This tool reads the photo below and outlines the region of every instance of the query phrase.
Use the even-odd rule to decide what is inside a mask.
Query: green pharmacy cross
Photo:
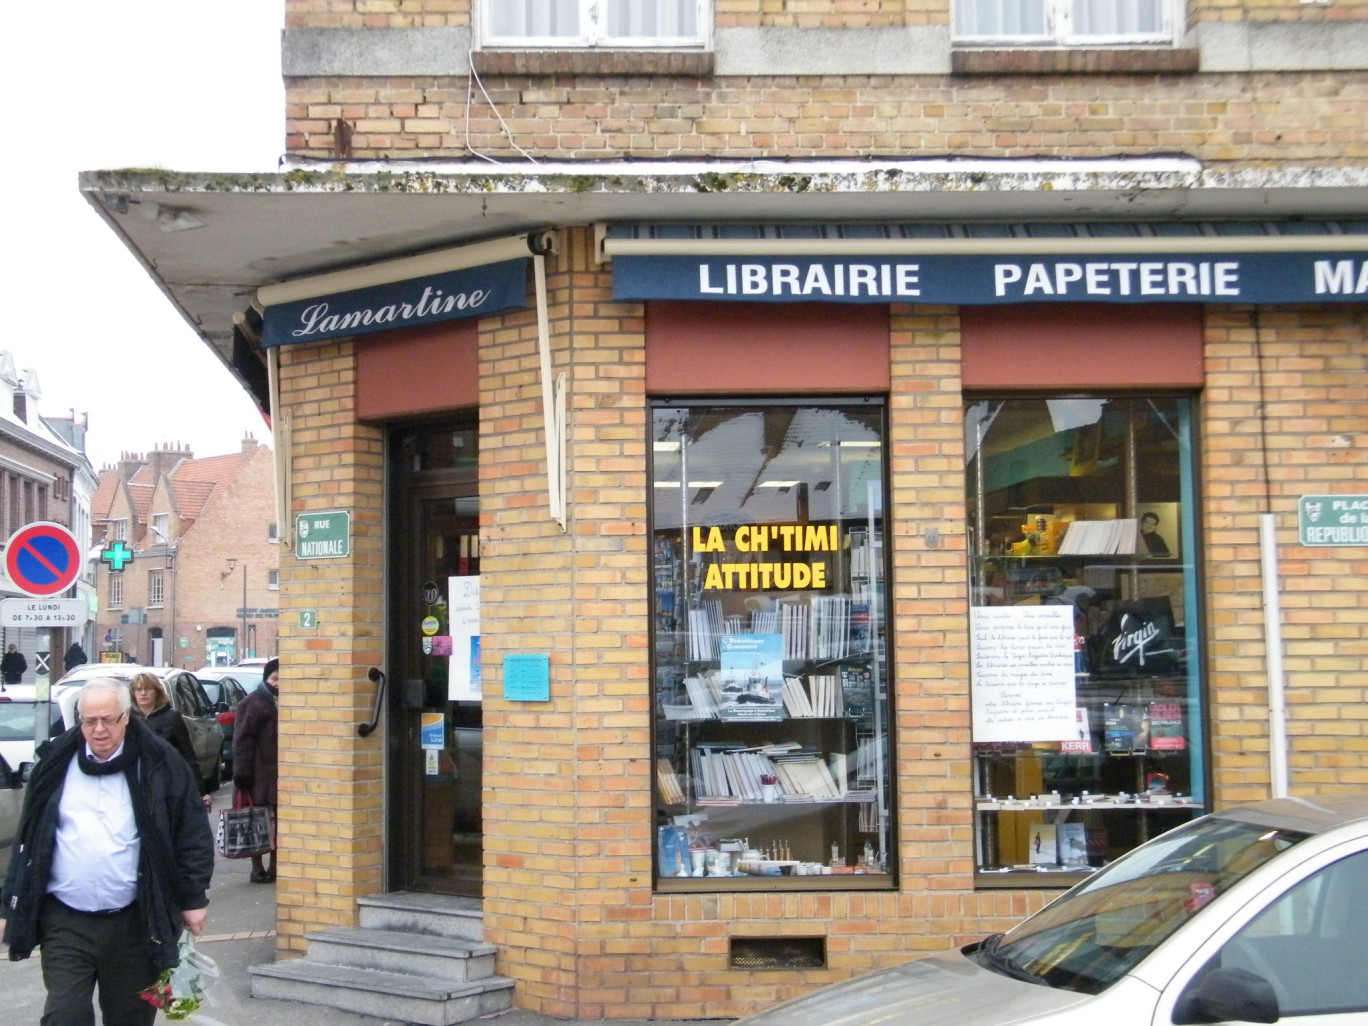
[[[122,572],[124,565],[134,559],[134,554],[123,541],[117,541],[105,547],[101,554],[100,559],[109,564],[109,570],[113,573]]]

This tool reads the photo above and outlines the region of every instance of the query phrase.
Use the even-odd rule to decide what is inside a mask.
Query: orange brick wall
[[[563,82],[545,78],[485,76],[483,84],[498,115],[482,100],[468,110],[465,78],[393,78],[287,79],[286,147],[294,157],[332,157],[334,125],[339,118],[353,125],[352,153],[355,158],[469,157],[466,144],[486,157],[522,161],[521,147],[540,159],[810,157],[941,155],[1003,157],[1145,155],[1180,152],[1204,161],[1240,165],[1276,161],[1330,166],[1355,164],[1368,155],[1368,76],[1309,71],[1299,74],[1084,76],[1041,75],[1023,78],[827,77],[819,91],[796,79],[631,80],[586,76]]]
[[[1260,513],[1275,514],[1280,581],[1290,779],[1293,793],[1368,784],[1368,552],[1362,547],[1302,547],[1297,538],[1297,498],[1303,494],[1368,493],[1368,316],[1362,307],[1208,310],[1206,384],[1202,405],[1202,486],[1204,497],[1209,656],[1215,798],[1220,806],[1269,795],[1269,745],[1259,525]]]
[[[292,482],[288,528],[281,535],[292,543],[293,515],[308,511],[343,509],[352,512],[352,558],[297,561],[290,550],[281,552],[280,786],[277,945],[280,953],[302,953],[304,932],[356,921],[356,898],[382,890],[383,752],[381,735],[359,739],[355,725],[369,719],[375,688],[365,677],[370,666],[383,666],[383,433],[354,421],[355,382],[353,346],[344,344],[284,347],[280,355],[281,429]],[[298,627],[300,609],[317,610],[318,630],[302,631]]]
[[[714,24],[720,27],[875,27],[949,23],[952,0],[714,0]],[[285,0],[286,25],[317,27],[372,27],[469,26],[474,0]],[[1188,21],[1207,20],[1235,21],[1346,20],[1363,17],[1368,5],[1361,0],[1335,0],[1334,4],[1307,6],[1299,0],[1269,0],[1233,4],[1219,0],[1187,0]]]
[[[894,307],[891,321],[890,496],[899,880],[898,892],[656,894],[653,887],[643,309],[612,301],[610,268],[594,264],[589,229],[560,231],[558,253],[547,259],[553,373],[567,375],[569,518],[565,530],[548,515],[536,318],[531,309],[482,322],[480,356],[482,621],[485,661],[485,937],[499,949],[498,971],[516,980],[518,1006],[566,1018],[684,1018],[734,1016],[856,972],[947,947],[1007,926],[1054,892],[974,891],[958,313],[952,308]],[[1296,495],[1353,489],[1366,478],[1361,440],[1368,431],[1368,343],[1363,310],[1259,310],[1267,425],[1260,428],[1254,311],[1209,309],[1202,416],[1209,653],[1217,805],[1266,796],[1268,784],[1256,515],[1263,506],[1261,438],[1267,437],[1274,512],[1279,514],[1294,792],[1368,781],[1364,664],[1368,637],[1363,550],[1300,550],[1292,536]],[[307,929],[355,921],[355,897],[380,889],[382,801],[381,742],[354,735],[372,700],[364,670],[382,663],[381,431],[353,422],[354,362],[349,344],[287,348],[281,355],[281,386],[293,479],[292,512],[340,507],[354,511],[353,561],[282,562],[289,605],[283,613],[281,952],[298,953]],[[728,969],[729,937],[825,935],[829,966],[780,974]],[[550,703],[507,702],[502,698],[501,659],[511,653],[548,653],[551,666]],[[298,631],[297,608],[318,608],[320,631]]]

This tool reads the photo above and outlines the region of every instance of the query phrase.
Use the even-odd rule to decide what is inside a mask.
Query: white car
[[[1008,931],[961,949],[856,977],[741,1019],[734,1026],[1148,1026],[1222,1022],[1247,1022],[1342,1026],[1368,1024],[1368,794],[1362,792],[1314,798],[1293,798],[1238,806],[1177,827],[1127,854]]]
[[[62,733],[64,728],[59,709],[46,701],[38,704],[34,685],[11,684],[0,691],[0,754],[11,768],[26,779],[33,763],[36,742]]]

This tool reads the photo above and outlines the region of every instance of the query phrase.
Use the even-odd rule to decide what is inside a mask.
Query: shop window
[[[1205,811],[1191,400],[1184,398],[1098,398],[977,399],[966,403],[967,497],[971,583],[971,686],[977,855],[980,884],[1013,886],[1088,873],[1158,833]]]
[[[583,47],[650,47],[697,48],[704,45],[711,18],[711,0],[483,0],[481,25],[484,44],[494,46],[574,48]]]
[[[956,42],[977,45],[985,43],[1010,43],[1031,45],[1170,44],[1175,40],[1175,0],[955,0],[953,29]]]
[[[892,887],[889,855],[892,841],[884,529],[884,407],[871,400],[804,404],[657,403],[653,409],[651,549],[657,822],[657,885],[661,890]]]

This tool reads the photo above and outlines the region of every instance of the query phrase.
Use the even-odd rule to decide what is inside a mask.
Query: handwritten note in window
[[[1023,742],[1072,740],[1076,735],[1073,607],[1064,605],[975,607],[971,611],[972,724],[974,742]]]

